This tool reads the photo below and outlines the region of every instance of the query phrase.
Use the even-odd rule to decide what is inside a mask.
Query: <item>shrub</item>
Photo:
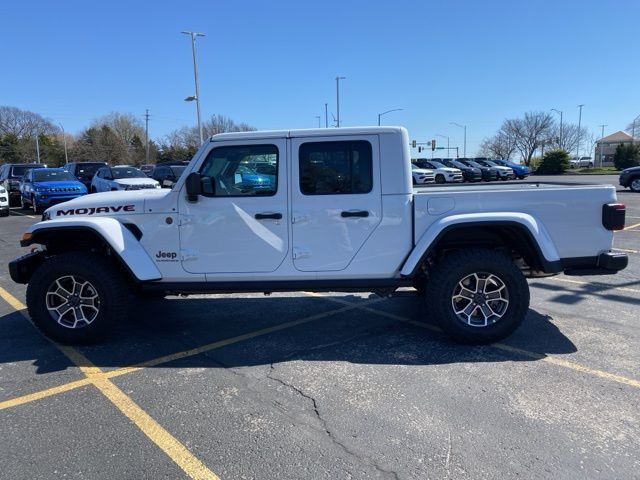
[[[565,150],[560,149],[556,150],[549,150],[544,156],[541,163],[535,173],[544,174],[560,174],[566,171],[569,167],[569,155]]]
[[[632,144],[625,145],[620,143],[616,149],[614,157],[614,164],[617,170],[623,170],[623,169],[635,166],[640,165],[640,146]]]

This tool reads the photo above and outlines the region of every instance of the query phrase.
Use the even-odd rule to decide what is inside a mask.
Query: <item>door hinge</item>
[[[293,258],[294,260],[298,259],[309,258],[311,255],[310,249],[298,247],[294,247],[293,250]]]
[[[198,252],[194,250],[188,249],[181,249],[180,251],[180,255],[181,261],[185,261],[194,260],[198,258]]]

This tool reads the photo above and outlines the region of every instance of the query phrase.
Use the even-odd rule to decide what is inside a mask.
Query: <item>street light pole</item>
[[[399,109],[392,109],[378,114],[378,126],[382,125],[381,124],[381,116],[382,116],[389,113],[397,111],[401,111],[404,109],[400,108],[397,108]]]
[[[336,125],[339,129],[340,125],[340,110],[339,89],[339,81],[343,79],[346,79],[346,77],[337,76],[335,79],[336,81],[336,91],[337,111],[337,121],[336,119],[337,125]]]
[[[579,151],[581,136],[581,123],[582,109],[584,105],[585,104],[580,104],[579,106],[578,104],[579,111],[579,115],[578,132],[577,139],[576,156],[576,160],[578,160],[578,162],[580,157],[579,155]]]
[[[317,116],[315,117],[318,121],[318,128],[321,128],[321,116]]]
[[[447,156],[448,156],[450,152],[449,146],[449,136],[444,135],[440,134],[436,134],[436,136],[447,139]]]
[[[198,73],[197,61],[196,48],[196,37],[200,36],[204,37],[205,34],[196,32],[186,31],[180,32],[191,36],[192,45],[193,65],[194,69],[195,91],[195,96],[197,111],[197,118],[200,142],[201,146],[203,142],[203,133],[201,121],[200,98],[199,84]]]
[[[555,109],[550,109],[553,111],[560,114],[560,124],[559,141],[559,145],[560,149],[563,149],[563,142],[562,144],[563,136],[563,112],[559,110]]]
[[[40,158],[39,138],[39,132],[37,132],[36,135],[36,147],[37,159],[37,163],[39,164],[41,163]]]
[[[603,129],[602,130],[600,142],[600,167],[602,167],[603,161],[603,149],[604,145],[602,141],[602,140],[604,137],[604,128],[609,125],[604,124],[599,126]]]
[[[325,102],[325,128],[328,128],[328,104],[329,103]]]
[[[149,140],[148,131],[149,116],[149,111],[147,108],[144,117],[145,115],[145,163],[148,164],[149,162]]]
[[[63,139],[65,158],[65,163],[68,163],[68,156],[67,149],[66,134],[63,125],[60,123],[59,125],[62,131],[63,135]]]
[[[454,122],[449,122],[453,125],[463,128],[464,132],[463,151],[463,157],[466,158],[466,143],[467,131],[467,127],[466,125],[462,125]]]

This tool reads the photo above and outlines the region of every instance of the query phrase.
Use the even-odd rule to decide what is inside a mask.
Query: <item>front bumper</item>
[[[628,266],[628,255],[624,253],[614,252],[604,252],[597,256],[593,257],[585,257],[562,259],[561,262],[565,275],[601,275],[614,274],[624,269]]]
[[[620,175],[619,180],[619,184],[624,187],[627,188],[629,185],[629,181],[630,177],[627,175]]]
[[[80,194],[64,195],[36,194],[36,199],[37,203],[41,206],[51,206],[71,200],[86,195],[83,193]]]
[[[14,282],[22,284],[28,283],[33,273],[44,261],[44,254],[39,251],[27,254],[14,260],[9,263],[9,272],[11,277]]]

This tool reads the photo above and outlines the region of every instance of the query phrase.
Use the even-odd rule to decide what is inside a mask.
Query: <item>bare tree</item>
[[[36,113],[9,106],[0,106],[0,136],[7,135],[13,135],[19,139],[30,138],[35,138],[36,135],[47,135],[59,133],[59,129],[49,120]]]
[[[562,132],[560,132],[559,124],[555,124],[550,128],[547,136],[545,139],[545,148],[558,149],[564,150],[570,154],[575,151],[578,145],[579,136],[580,138],[580,144],[584,146],[589,134],[587,127],[581,127],[579,133],[577,124],[563,124]]]
[[[516,145],[502,130],[495,134],[495,135],[484,140],[480,146],[480,156],[509,160],[511,156],[516,149]]]
[[[501,132],[508,138],[512,140],[525,161],[528,166],[534,154],[544,140],[549,138],[550,131],[554,123],[552,116],[547,112],[526,112],[523,118],[505,120],[501,128]]]

